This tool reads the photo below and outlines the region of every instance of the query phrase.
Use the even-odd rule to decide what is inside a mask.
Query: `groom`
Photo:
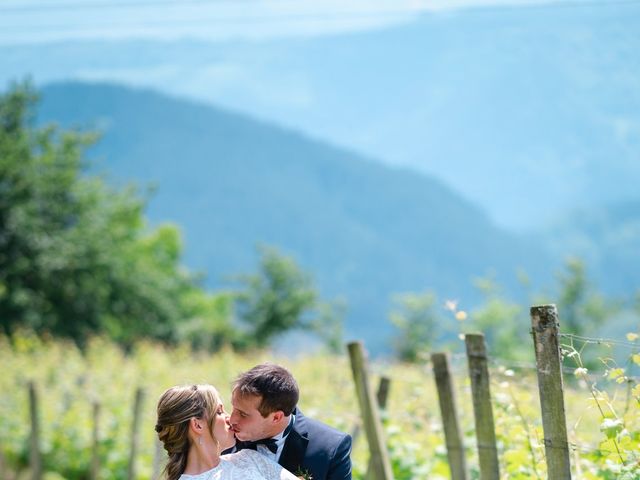
[[[246,448],[255,449],[278,463],[296,475],[315,480],[351,480],[351,437],[318,421],[305,417],[297,407],[299,392],[297,383],[289,371],[278,365],[267,363],[256,366],[239,376],[233,384],[232,401],[233,410],[229,420],[238,442],[235,450]]]

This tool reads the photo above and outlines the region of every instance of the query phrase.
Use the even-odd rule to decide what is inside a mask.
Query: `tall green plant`
[[[143,214],[145,202],[134,188],[113,189],[100,178],[85,175],[85,148],[95,140],[96,136],[61,130],[54,126],[40,127],[34,126],[33,115],[37,95],[28,84],[17,84],[0,97],[0,327],[9,336],[20,327],[69,338],[82,345],[90,335],[103,332],[124,345],[132,345],[136,339],[147,337],[169,341],[177,339],[177,324],[198,317],[212,318],[218,315],[206,299],[209,295],[199,287],[198,279],[180,266],[181,242],[177,227],[165,225],[153,230],[148,228]]]
[[[256,273],[239,276],[241,287],[236,295],[236,305],[242,333],[236,337],[236,346],[243,348],[263,348],[268,346],[278,337],[288,331],[297,329],[314,332],[322,338],[330,349],[341,348],[342,314],[340,306],[321,301],[311,276],[299,267],[293,258],[284,255],[274,248],[263,246],[259,248],[260,258],[259,267]]]
[[[615,307],[611,301],[607,301],[589,282],[584,263],[580,258],[570,258],[566,261],[564,271],[558,275],[559,285],[558,310],[562,313],[563,330],[575,334],[582,335],[588,333],[603,323],[607,317],[612,315],[615,311]]]
[[[420,359],[422,355],[428,352],[439,333],[439,325],[443,322],[436,306],[436,296],[431,292],[425,293],[407,293],[394,296],[394,307],[389,316],[391,321],[397,329],[397,333],[393,340],[393,344],[397,357],[403,361],[414,362]]]

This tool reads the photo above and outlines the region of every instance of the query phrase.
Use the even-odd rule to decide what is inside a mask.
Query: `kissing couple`
[[[228,414],[216,389],[210,385],[175,386],[165,391],[158,401],[156,431],[169,457],[164,472],[168,480],[296,480],[300,478],[307,480],[351,480],[351,437],[320,422],[304,416],[297,406],[299,398],[299,389],[296,381],[288,370],[279,365],[263,363],[238,376],[232,386],[232,414]]]

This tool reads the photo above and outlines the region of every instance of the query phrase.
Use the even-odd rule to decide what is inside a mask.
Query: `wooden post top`
[[[484,335],[481,333],[470,333],[465,335],[465,342],[467,350],[468,357],[475,357],[486,358],[486,348],[484,339]]]
[[[558,312],[555,304],[532,306],[530,309],[530,314],[533,328],[539,331],[545,330],[550,327],[559,327]]]

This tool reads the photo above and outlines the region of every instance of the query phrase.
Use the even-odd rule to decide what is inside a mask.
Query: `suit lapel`
[[[286,438],[283,450],[278,463],[289,471],[294,472],[300,469],[304,459],[308,443],[307,431],[297,429],[299,426],[296,418],[296,423],[291,431]]]

